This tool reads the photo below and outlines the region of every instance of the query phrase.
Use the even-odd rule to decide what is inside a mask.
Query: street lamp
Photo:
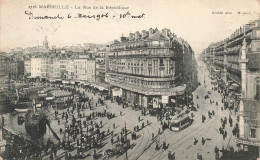
[[[127,134],[126,121],[125,122],[125,133],[126,147],[126,159],[128,159],[127,150],[128,152],[128,147]]]

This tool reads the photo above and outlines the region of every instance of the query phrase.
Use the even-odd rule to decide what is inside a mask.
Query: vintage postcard
[[[30,159],[34,160],[87,159],[174,160],[259,160],[260,131],[260,0],[92,0],[0,0],[0,152],[0,159]]]

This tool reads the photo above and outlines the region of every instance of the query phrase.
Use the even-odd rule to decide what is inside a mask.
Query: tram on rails
[[[194,120],[190,118],[189,115],[185,115],[181,117],[176,119],[172,120],[171,125],[171,130],[174,131],[180,131],[184,129],[190,125],[191,125],[193,121]]]

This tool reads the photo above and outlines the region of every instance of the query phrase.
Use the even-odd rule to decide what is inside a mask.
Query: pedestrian
[[[203,145],[204,145],[206,140],[205,141],[204,137],[202,137],[202,142],[201,140],[202,144]]]
[[[215,158],[218,159],[219,159],[219,150],[217,146],[215,148]]]
[[[53,153],[51,151],[50,156],[50,160],[53,160],[54,156],[53,158]]]

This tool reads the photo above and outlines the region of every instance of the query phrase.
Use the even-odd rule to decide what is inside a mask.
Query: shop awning
[[[70,84],[75,84],[75,81],[70,81]]]
[[[238,84],[234,83],[231,85],[236,88],[240,87]]]
[[[62,80],[62,83],[65,84],[69,84],[69,81]]]
[[[55,82],[55,79],[49,79],[50,82]]]

